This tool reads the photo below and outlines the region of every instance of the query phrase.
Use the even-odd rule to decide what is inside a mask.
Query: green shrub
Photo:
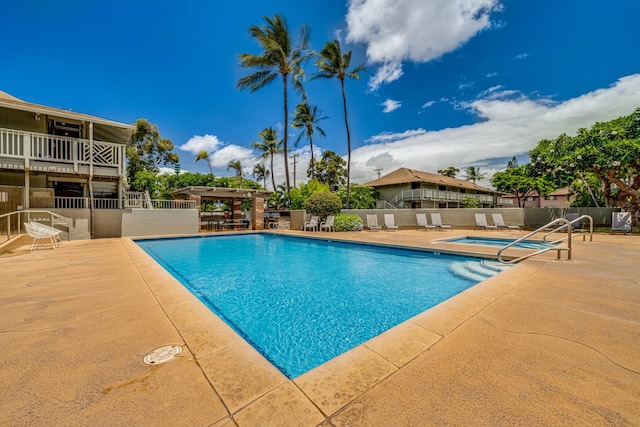
[[[342,214],[336,216],[334,222],[336,232],[337,231],[361,231],[363,228],[363,221],[358,215],[352,214]]]
[[[342,206],[340,199],[337,195],[327,192],[316,192],[309,196],[306,201],[306,210],[313,215],[316,215],[325,218],[329,215],[334,215],[340,213]]]

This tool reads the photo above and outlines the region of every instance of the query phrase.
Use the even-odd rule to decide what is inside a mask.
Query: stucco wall
[[[429,223],[431,223],[430,213],[440,213],[443,224],[451,225],[455,228],[475,228],[475,213],[486,213],[489,225],[493,223],[491,213],[501,213],[506,224],[518,226],[529,229],[536,229],[555,219],[564,217],[565,213],[577,213],[581,215],[591,215],[594,221],[594,227],[609,227],[611,223],[611,213],[621,210],[617,208],[529,208],[525,209],[519,208],[480,208],[472,209],[460,208],[458,209],[400,209],[342,210],[342,213],[356,214],[362,218],[366,226],[366,214],[377,214],[379,226],[383,224],[383,215],[387,213],[394,214],[396,224],[401,228],[408,229],[417,227],[416,213],[426,213]],[[580,223],[586,225],[589,221],[585,221]]]
[[[122,233],[122,210],[102,210],[96,209],[94,212],[94,238],[104,238],[121,237]]]
[[[160,235],[183,234],[196,234],[199,232],[198,227],[198,209],[163,210],[143,209],[122,210],[122,236],[141,236]]]

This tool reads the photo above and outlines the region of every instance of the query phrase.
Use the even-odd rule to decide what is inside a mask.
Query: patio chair
[[[327,217],[326,221],[323,221],[320,225],[320,231],[322,231],[326,229],[326,231],[335,231],[334,221],[336,216],[332,215],[327,216]]]
[[[53,235],[54,239],[57,243],[61,243],[61,240],[60,235],[62,231],[53,227],[48,226],[44,224],[38,223],[40,222],[31,221],[29,224],[34,228],[45,233],[50,233]]]
[[[493,213],[492,216],[493,221],[498,230],[502,229],[513,230],[520,230],[520,227],[516,225],[509,225],[505,224],[502,214],[498,213]]]
[[[452,231],[453,231],[453,229],[451,225],[444,225],[442,222],[441,215],[438,213],[431,213],[432,224],[436,227],[437,230],[443,231],[444,229],[448,229]]]
[[[54,250],[57,246],[55,238],[55,234],[49,231],[42,230],[35,227],[30,223],[24,223],[25,230],[29,236],[34,238],[34,239],[31,245],[30,251],[33,252],[33,250],[38,248],[38,242],[43,239],[49,239],[52,245],[52,247]]]
[[[425,231],[430,230],[434,230],[437,228],[433,225],[428,224],[427,218],[425,213],[417,213],[416,216],[417,224],[416,229],[424,228]]]
[[[310,220],[304,223],[304,231],[307,231],[307,229],[310,229],[310,231],[317,231],[319,226],[319,217],[317,216],[312,216]]]
[[[499,229],[497,225],[489,225],[487,221],[486,215],[482,213],[475,213],[475,225],[474,230],[482,229],[487,230],[497,230]],[[495,218],[494,221],[495,223]]]
[[[631,233],[632,229],[632,218],[630,212],[613,212],[612,215],[612,219],[611,232],[620,232]]]
[[[367,228],[371,231],[379,231],[382,229],[381,228],[378,224],[377,215],[367,215]]]
[[[384,229],[388,231],[397,230],[395,231],[399,230],[399,228],[395,223],[395,218],[394,214],[384,214]]]

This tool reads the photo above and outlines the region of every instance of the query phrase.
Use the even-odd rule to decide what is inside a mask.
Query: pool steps
[[[474,261],[461,261],[452,263],[449,268],[450,272],[460,277],[479,282],[485,280],[506,269],[510,268],[510,266],[491,261],[484,260],[478,261],[472,260]]]

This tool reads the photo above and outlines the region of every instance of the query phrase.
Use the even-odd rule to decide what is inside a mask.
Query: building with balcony
[[[558,189],[546,196],[541,196],[535,191],[525,197],[524,201],[521,201],[522,207],[527,208],[533,207],[540,208],[565,208],[570,206],[575,199],[575,195],[571,194],[568,187]],[[511,200],[514,206],[518,207],[518,201],[515,195],[505,195],[504,197]]]
[[[20,209],[41,208],[89,208],[97,205],[101,207],[122,208],[122,185],[125,175],[125,149],[133,131],[134,126],[74,112],[28,103],[0,91],[0,191],[6,194],[6,204],[0,207],[4,212]]]
[[[513,207],[513,201],[503,197],[501,193],[481,186],[469,181],[439,175],[407,168],[400,168],[388,174],[365,184],[374,188],[378,193],[377,208],[381,209],[394,208],[420,209],[435,208],[455,208],[464,207],[463,201],[467,198],[475,198],[478,202],[478,207],[488,208],[495,207]]]

